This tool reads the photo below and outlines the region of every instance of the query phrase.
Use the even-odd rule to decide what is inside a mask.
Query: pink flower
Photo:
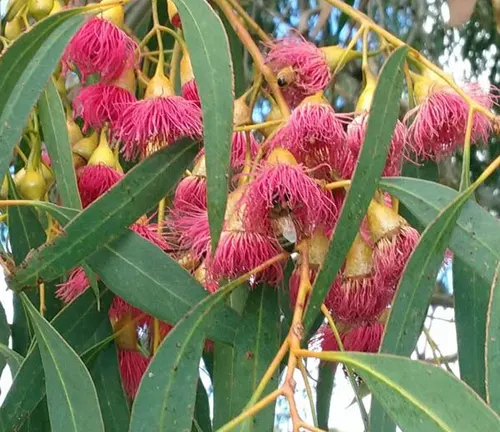
[[[65,303],[69,303],[76,299],[80,295],[87,290],[91,283],[88,280],[82,267],[77,267],[71,271],[68,280],[65,282],[57,285],[56,297],[61,300]]]
[[[298,229],[301,233],[308,233],[313,231],[315,227],[327,224],[332,219],[331,200],[321,189],[314,179],[308,176],[303,166],[292,164],[294,160],[293,156],[285,150],[277,148],[268,158],[267,162],[258,169],[256,176],[249,184],[245,200],[247,204],[247,218],[250,227],[257,226],[273,215],[291,214]],[[273,154],[278,156],[277,160],[269,163],[274,158]],[[284,162],[288,158],[291,164]]]
[[[365,137],[368,123],[368,114],[364,113],[356,116],[347,128],[347,146],[350,153],[350,157],[346,158],[346,162],[340,172],[343,178],[347,179],[352,177]],[[401,173],[405,148],[407,130],[403,123],[398,121],[394,130],[384,170],[382,176],[399,176]]]
[[[246,132],[240,131],[235,131],[232,136],[231,159],[231,165],[234,171],[238,171],[242,169],[245,163],[246,154],[247,146],[247,136]],[[250,133],[248,142],[250,151],[250,158],[254,159],[258,152],[259,145],[257,141],[252,133]]]
[[[313,173],[319,177],[329,177],[333,168],[338,170],[342,164],[344,159],[346,136],[343,124],[346,118],[335,113],[334,109],[320,96],[316,95],[304,100],[298,107],[293,110],[289,120],[268,143],[268,149],[271,151],[279,147],[289,150],[298,161],[310,169],[314,169]]]
[[[82,89],[73,101],[73,108],[75,117],[81,117],[84,123],[83,130],[85,132],[89,128],[97,130],[101,129],[106,123],[114,124],[122,114],[124,108],[128,105],[136,101],[135,95],[120,87],[109,84],[94,84]]]
[[[384,283],[385,268],[375,268],[371,247],[363,240],[362,236],[358,234],[347,256],[343,267],[332,284],[325,300],[325,304],[333,313],[336,318],[347,323],[354,323],[374,319],[384,311],[392,299],[394,291],[392,287]]]
[[[331,72],[328,66],[325,54],[312,43],[307,41],[302,37],[298,35],[294,37],[287,37],[268,44],[269,50],[266,57],[266,61],[278,78],[278,85],[282,86],[285,97],[292,107],[296,106],[303,98],[324,89],[328,84],[331,78]]]
[[[371,323],[367,323],[343,333],[340,338],[343,346],[346,351],[350,351],[374,353],[378,352],[382,339],[384,328],[384,324],[377,322],[373,322]],[[340,350],[336,339],[330,327],[325,324],[319,331],[319,335],[321,339],[322,351],[338,351]]]
[[[78,172],[78,187],[83,207],[85,208],[107,191],[116,183],[123,178],[123,174],[108,166],[101,164],[97,165],[88,165],[81,168]]]
[[[377,269],[382,269],[383,273],[380,277],[384,280],[384,284],[391,286],[395,290],[410,255],[416,246],[420,237],[418,232],[408,224],[406,220],[400,216],[385,204],[381,204],[372,200],[368,209],[366,218],[367,226],[371,234],[372,241],[374,245],[374,261]]]
[[[210,249],[210,230],[207,211],[206,209],[201,209],[194,204],[185,203],[181,209],[173,208],[166,222],[169,228],[175,237],[180,249],[184,251],[190,251],[196,260],[200,260],[206,256]]]
[[[193,78],[191,80],[182,85],[181,91],[182,95],[185,99],[194,103],[199,107],[201,108],[201,102],[198,91],[197,87],[196,82]]]
[[[67,73],[72,64],[76,66],[81,75],[81,81],[85,82],[88,76],[95,74],[99,75],[101,79],[108,81],[118,78],[125,69],[134,67],[136,60],[135,52],[137,48],[137,44],[124,32],[108,20],[94,17],[83,25],[73,37],[67,47],[62,59],[63,69],[63,74]]]
[[[201,209],[206,209],[207,207],[206,193],[207,187],[206,180],[206,176],[189,175],[183,178],[178,185],[176,189],[173,204],[174,207],[180,210],[187,209],[193,205]]]
[[[409,137],[413,150],[418,156],[429,159],[439,160],[453,153],[463,144],[465,136],[469,107],[466,101],[451,88],[431,82],[423,93],[418,95],[416,90],[416,94],[419,100],[420,104],[405,115],[405,122],[414,117],[413,122],[409,128]],[[473,118],[471,145],[479,141],[487,143],[493,125],[484,113],[475,112]],[[478,83],[470,83],[463,88],[464,92],[475,101],[489,110],[493,105],[495,97],[482,91]]]
[[[162,235],[158,231],[158,225],[155,223],[151,223],[147,222],[145,223],[135,223],[130,226],[130,229],[138,234],[142,237],[158,247],[163,250],[169,250],[170,246]]]
[[[201,111],[196,104],[181,97],[172,94],[165,96],[154,97],[138,101],[128,105],[123,111],[114,128],[115,136],[123,142],[122,150],[125,158],[129,160],[145,154],[149,151],[156,150],[176,141],[182,137],[189,137],[196,140],[202,136],[202,128]]]
[[[133,399],[136,395],[143,376],[152,358],[145,357],[141,352],[131,351],[119,350],[119,367],[123,388],[128,396]]]

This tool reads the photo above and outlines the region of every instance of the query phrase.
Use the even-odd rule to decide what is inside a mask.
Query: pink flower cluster
[[[311,239],[309,276],[312,284],[323,261],[328,238],[334,230],[345,198],[344,190],[329,191],[325,183],[352,178],[366,134],[369,110],[348,115],[336,113],[323,94],[333,75],[326,53],[300,37],[291,37],[268,44],[266,61],[275,74],[292,109],[291,115],[264,143],[259,134],[235,130],[232,136],[230,162],[232,172],[229,196],[220,238],[216,249],[212,250],[207,204],[207,178],[204,149],[200,151],[191,170],[177,185],[172,202],[165,215],[165,234],[145,217],[130,226],[132,230],[173,257],[211,292],[217,291],[220,281],[236,279],[283,252],[285,240],[297,243],[306,238]],[[203,136],[201,105],[195,80],[186,52],[181,63],[182,96],[177,95],[160,67],[147,84],[142,99],[136,99],[134,70],[140,61],[138,46],[125,32],[104,19],[92,18],[76,33],[63,56],[63,74],[73,70],[79,74],[82,88],[73,101],[73,114],[82,120],[84,130],[107,131],[126,160],[144,157],[184,136],[200,142]],[[390,196],[377,196],[371,204],[360,231],[329,290],[325,304],[343,330],[341,337],[345,349],[373,352],[378,349],[383,331],[383,321],[409,257],[419,239],[419,233],[393,210]],[[454,152],[463,142],[468,113],[468,104],[450,88],[440,85],[426,89],[417,106],[395,127],[383,175],[400,176],[404,159],[413,154],[425,158],[439,159]],[[83,206],[87,207],[121,180],[123,173],[105,163],[89,164],[78,170],[78,186]],[[133,349],[118,346],[120,350],[120,369],[127,394],[133,396],[150,359]],[[116,296],[109,313],[112,322],[122,322],[130,318],[136,327],[145,326],[151,330],[153,318]],[[57,296],[67,304],[88,289],[89,282],[82,267],[71,272],[67,281],[59,286]],[[277,262],[251,277],[249,284],[265,283],[274,287],[283,282],[283,265]],[[487,141],[492,125],[484,113],[476,112],[473,120],[472,141]],[[473,84],[464,89],[477,103],[489,110],[494,99]],[[338,344],[328,327],[321,327],[317,336],[324,349],[339,349]],[[288,282],[291,305],[295,304],[300,278],[300,258]],[[171,328],[165,322],[160,329],[164,337]],[[242,125],[235,108],[234,127]],[[244,97],[234,103],[247,108]],[[90,76],[97,77],[98,83],[87,84]]]

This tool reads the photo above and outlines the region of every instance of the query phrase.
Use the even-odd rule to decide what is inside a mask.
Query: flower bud
[[[51,169],[46,165],[42,161],[41,166],[41,172],[43,177],[45,181],[47,190],[50,190],[54,183],[55,179],[54,175]]]
[[[24,24],[21,17],[17,16],[13,20],[6,23],[5,26],[4,30],[4,34],[7,39],[11,41],[15,40],[23,31],[24,29]]]
[[[265,121],[267,122],[281,120],[283,117],[281,111],[279,107],[274,101],[275,100],[271,99],[269,101],[271,105],[271,110],[267,117]],[[268,137],[277,129],[279,125],[274,125],[259,129],[260,133],[265,137],[267,138]]]
[[[292,153],[285,149],[278,147],[273,150],[269,155],[267,159],[267,164],[272,165],[281,165],[279,164],[294,166],[298,165],[296,160]]]
[[[321,228],[317,228],[314,232],[310,239],[309,247],[308,252],[309,260],[309,264],[312,266],[319,267],[324,261],[328,248],[329,243],[329,239]]]
[[[246,102],[243,96],[234,101],[234,105],[233,122],[234,126],[241,126],[245,124],[249,124],[251,121],[251,113],[250,108]]]
[[[180,62],[180,70],[181,86],[183,86],[192,80],[195,79],[189,54],[186,52],[184,52],[182,58]]]
[[[6,13],[4,18],[7,23],[14,20],[15,18],[21,10],[26,4],[25,0],[9,0],[7,4],[7,8]]]
[[[114,80],[112,84],[128,91],[133,95],[135,95],[136,89],[136,81],[135,72],[133,68],[126,68],[120,77]]]
[[[49,14],[50,15],[54,15],[54,14],[59,12],[63,10],[63,7],[60,1],[58,0],[54,0],[52,9],[51,10]]]
[[[42,174],[38,171],[32,168],[28,167],[25,174],[19,182],[19,186],[18,189],[21,196],[26,199],[33,200],[42,200],[47,190],[47,186],[44,178]]]
[[[344,277],[348,278],[365,277],[370,275],[373,269],[372,249],[363,239],[361,235],[358,233],[346,257],[344,273]]]
[[[22,179],[23,179],[26,173],[26,168],[21,168],[18,172],[14,174],[14,183],[17,189],[18,189]]]
[[[169,20],[174,27],[178,28],[182,28],[182,25],[178,11],[173,1],[169,0],[167,0],[167,11],[169,19]]]
[[[391,238],[399,233],[401,227],[407,225],[406,220],[400,216],[393,210],[385,205],[381,204],[374,200],[372,200],[367,211],[367,220],[369,228],[370,229],[373,242],[375,243],[384,238]]]
[[[73,165],[75,169],[76,170],[86,165],[87,161],[84,158],[77,154],[73,153],[72,152],[72,157]]]
[[[131,313],[125,313],[121,318],[117,320],[112,323],[113,331],[115,335],[115,341],[119,349],[127,351],[137,351],[137,337],[136,326],[133,318]]]
[[[88,161],[87,165],[105,165],[114,168],[115,166],[115,157],[112,150],[109,146],[108,141],[106,135],[106,131],[104,128],[101,132],[99,144],[92,154]]]
[[[361,53],[351,50],[347,51],[347,49],[339,46],[329,46],[320,48],[325,56],[326,62],[328,66],[331,70],[334,70],[339,66],[341,59],[344,65],[348,62],[360,57]]]
[[[54,6],[54,0],[29,0],[29,12],[32,17],[37,21],[38,21],[49,15]]]
[[[365,79],[365,85],[358,99],[356,106],[356,112],[358,113],[369,112],[372,104],[375,88],[376,90],[377,82],[376,77],[367,69],[364,77]]]
[[[114,24],[119,28],[123,28],[124,24],[124,9],[122,5],[118,5],[110,8],[98,14],[99,17],[107,20]],[[116,2],[116,0],[102,0],[99,4],[103,5]]]
[[[72,147],[72,151],[86,160],[90,159],[98,144],[98,138],[96,132],[88,137],[85,137],[75,143]]]
[[[70,144],[71,145],[84,138],[83,137],[82,133],[79,127],[74,121],[71,117],[69,113],[68,112],[66,120],[66,124],[68,131],[68,132]]]
[[[158,97],[166,97],[176,95],[172,85],[170,81],[164,74],[160,72],[155,74],[151,79],[147,85],[144,97],[146,99],[150,99]]]

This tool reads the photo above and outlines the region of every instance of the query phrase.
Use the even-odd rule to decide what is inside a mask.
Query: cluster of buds
[[[285,242],[298,243],[307,238],[309,279],[312,284],[325,259],[329,238],[335,229],[346,195],[343,189],[328,190],[328,183],[352,178],[366,133],[377,78],[367,67],[363,68],[364,86],[354,113],[338,114],[324,95],[334,73],[347,62],[362,57],[360,53],[335,46],[320,48],[296,35],[266,44],[266,62],[292,111],[286,118],[266,89],[258,89],[271,105],[268,127],[252,129],[253,88],[235,101],[230,160],[230,191],[220,238],[216,249],[212,250],[207,204],[207,170],[203,142],[203,128],[201,104],[189,54],[183,43],[180,67],[181,95],[177,94],[165,70],[163,49],[159,50],[155,71],[151,73],[145,63],[147,40],[139,44],[123,30],[123,6],[117,5],[89,19],[77,32],[66,48],[55,76],[58,89],[67,109],[67,127],[82,205],[84,209],[124,178],[123,161],[135,162],[185,136],[201,144],[192,168],[178,184],[170,205],[158,218],[158,224],[152,222],[153,215],[145,215],[130,226],[132,230],[171,256],[210,292],[216,292],[221,281],[232,280],[267,262],[285,250]],[[345,349],[373,352],[379,347],[386,315],[409,257],[419,239],[419,234],[395,210],[390,196],[379,193],[371,203],[362,226],[329,290],[325,305],[341,328],[341,339]],[[404,159],[410,155],[437,160],[454,152],[463,143],[468,122],[469,103],[440,78],[426,71],[410,74],[417,105],[395,126],[383,176],[400,176]],[[124,389],[133,398],[154,350],[150,343],[139,336],[145,329],[150,339],[161,340],[172,327],[167,323],[155,323],[154,318],[116,296],[108,314],[116,333]],[[42,159],[42,141],[34,139],[25,167],[16,174],[14,181],[22,197],[29,199],[45,199],[53,181],[49,160]],[[56,296],[65,303],[71,302],[89,288],[90,282],[81,266],[72,270],[66,282],[59,285]],[[276,262],[250,278],[250,288],[262,282],[275,287],[283,282],[283,264]],[[481,111],[476,111],[470,126],[472,143],[486,141],[492,130],[491,120]],[[19,17],[18,0],[12,0],[9,9],[5,34],[9,40],[21,32],[27,17]],[[29,14],[36,20],[55,12],[59,0],[30,0]],[[486,110],[491,108],[495,98],[474,84],[463,89],[470,99]],[[291,307],[295,305],[303,271],[298,271],[304,257],[298,257],[288,284]],[[317,336],[324,349],[340,349],[328,327],[321,327]],[[182,24],[173,3],[168,1],[168,12],[172,25],[181,28]],[[70,95],[65,84],[69,75],[78,77],[77,91]]]

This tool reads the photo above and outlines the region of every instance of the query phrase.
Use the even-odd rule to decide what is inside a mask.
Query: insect
[[[295,72],[291,66],[289,66],[280,70],[277,74],[277,82],[278,86],[282,88],[287,86],[291,84],[295,81],[296,77],[296,76]]]

